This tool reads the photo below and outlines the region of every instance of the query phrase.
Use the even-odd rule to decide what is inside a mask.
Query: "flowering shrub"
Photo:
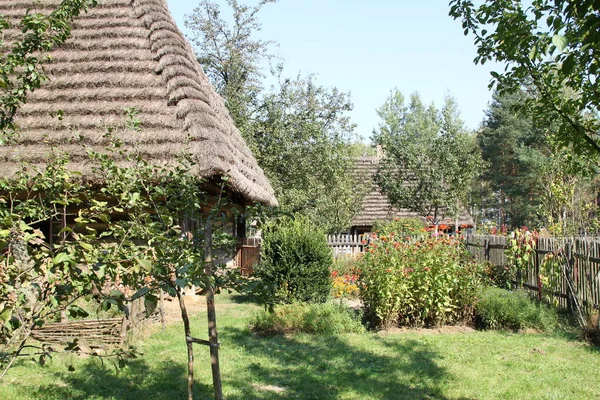
[[[521,287],[523,280],[523,273],[533,266],[534,258],[536,254],[535,250],[537,246],[537,240],[539,236],[539,233],[535,231],[529,231],[526,226],[513,231],[508,238],[508,245],[505,253],[513,276]]]
[[[426,233],[425,228],[426,227],[423,221],[418,218],[395,218],[391,221],[376,221],[372,229],[380,235],[405,237],[406,236],[422,236]]]
[[[354,274],[340,274],[334,270],[331,275],[332,277],[332,294],[334,298],[357,298],[359,293],[358,284],[357,286],[358,275]]]
[[[367,251],[356,265],[361,270],[358,283],[361,298],[365,307],[365,316],[375,326],[386,326],[397,324],[420,326],[428,326],[459,322],[472,317],[473,307],[478,290],[483,284],[482,266],[469,260],[468,254],[457,240],[445,237],[425,239],[415,243],[405,243],[392,236],[383,235],[372,241]]]

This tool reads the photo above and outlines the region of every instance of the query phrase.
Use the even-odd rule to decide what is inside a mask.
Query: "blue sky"
[[[467,127],[473,130],[479,126],[491,96],[488,87],[492,66],[474,65],[472,61],[477,53],[471,37],[464,37],[460,22],[448,17],[448,0],[281,0],[276,3],[266,5],[258,16],[263,28],[258,37],[276,41],[280,46],[273,49],[283,60],[287,76],[294,76],[299,72],[316,74],[317,82],[324,86],[334,86],[346,92],[351,92],[354,109],[350,117],[358,125],[357,133],[367,140],[380,120],[374,111],[383,104],[394,86],[407,96],[417,90],[427,104],[432,102],[441,107],[444,97],[448,94],[455,96]],[[185,33],[184,15],[191,14],[198,2],[193,0],[168,0],[170,9],[180,29]],[[231,15],[224,0],[216,0],[222,7],[223,16]],[[251,4],[256,4],[255,0],[239,0]]]

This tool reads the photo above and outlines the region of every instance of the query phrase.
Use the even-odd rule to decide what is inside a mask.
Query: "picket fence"
[[[369,238],[369,234],[336,234],[334,235],[328,235],[327,238],[328,245],[332,248],[334,259],[344,258],[345,257],[354,257],[363,252],[365,245]]]

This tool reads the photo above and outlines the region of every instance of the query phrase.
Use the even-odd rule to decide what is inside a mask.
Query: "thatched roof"
[[[76,19],[71,37],[64,45],[50,53],[52,59],[45,64],[45,69],[51,80],[31,95],[28,102],[19,112],[16,121],[21,130],[17,145],[0,147],[0,169],[4,176],[11,176],[19,169],[21,160],[40,166],[47,160],[51,146],[69,153],[72,158],[72,168],[87,173],[83,147],[73,141],[73,137],[80,134],[85,144],[101,150],[106,143],[101,126],[125,122],[124,108],[136,108],[143,127],[141,132],[121,132],[119,137],[132,149],[152,163],[168,165],[184,152],[193,155],[197,163],[194,173],[210,178],[228,175],[232,189],[248,200],[273,205],[277,203],[270,184],[233,123],[221,97],[213,89],[197,61],[192,49],[176,26],[164,0],[100,0],[100,4]],[[15,23],[29,10],[47,12],[58,4],[61,0],[0,0],[0,12]],[[3,33],[7,44],[20,37],[20,32],[14,30]],[[49,116],[60,110],[64,112],[62,120]]]
[[[375,221],[386,220],[391,220],[395,218],[422,218],[417,213],[404,209],[398,209],[391,206],[386,195],[381,192],[379,187],[374,180],[374,176],[378,168],[380,157],[361,157],[356,160],[355,167],[355,174],[362,179],[370,179],[371,183],[371,189],[364,198],[360,212],[352,220],[352,227],[372,227]],[[458,221],[459,225],[464,224],[472,226],[474,222],[468,212],[463,211],[460,216]],[[448,217],[441,222],[454,227],[455,220]]]

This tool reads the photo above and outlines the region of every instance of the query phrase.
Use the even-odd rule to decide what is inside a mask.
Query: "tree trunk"
[[[176,288],[177,297],[178,297],[181,314],[184,325],[184,329],[187,348],[188,358],[188,400],[193,400],[194,371],[194,365],[193,344],[190,327],[189,319],[183,295],[180,289]]]
[[[212,372],[214,392],[216,400],[223,400],[218,351],[219,347],[217,331],[216,317],[214,297],[213,269],[212,256],[212,222],[208,220],[205,226],[204,250],[205,260],[205,273],[207,278],[206,291],[206,296],[208,320],[208,330]]]

